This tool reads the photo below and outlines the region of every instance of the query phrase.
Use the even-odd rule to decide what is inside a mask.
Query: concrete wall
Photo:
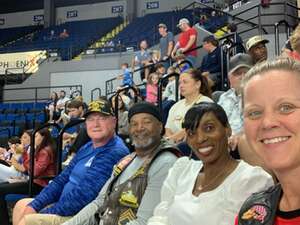
[[[83,5],[76,6],[62,7],[56,9],[56,19],[57,23],[62,23],[70,21],[86,20],[99,18],[114,17],[120,14],[118,10],[119,8],[120,10],[123,6],[123,12],[120,13],[122,14],[126,14],[127,9],[126,5],[127,5],[125,0],[123,1],[116,1],[108,2]]]
[[[84,5],[65,7],[56,8],[56,23],[58,24],[70,21],[86,20],[93,19],[110,17],[114,17],[120,15],[118,14],[126,15],[127,7],[126,0],[122,0],[120,1],[116,1]],[[32,11],[18,12],[14,13],[4,14],[0,14],[0,21],[4,20],[4,24],[0,26],[0,28],[5,28],[26,26],[33,25],[38,23],[38,21],[34,21],[40,18],[39,15],[44,16],[44,10],[34,10]],[[122,9],[122,12],[119,12],[120,9]],[[40,22],[42,25],[43,21]]]
[[[4,24],[2,25],[0,25],[0,28],[4,28],[17,27],[27,26],[34,25],[38,23],[36,20],[41,17],[37,17],[44,14],[44,10],[36,10],[32,11],[29,11],[13,13],[5,14],[0,14],[0,20],[4,19]]]
[[[137,2],[137,16],[139,17],[150,13],[154,13],[167,11],[171,11],[176,9],[177,8],[182,8],[195,1],[191,0],[140,0],[138,1]],[[158,7],[158,8],[156,7],[157,5]],[[148,5],[148,9],[147,7]]]

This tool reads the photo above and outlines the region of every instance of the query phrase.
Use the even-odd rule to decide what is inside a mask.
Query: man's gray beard
[[[139,149],[141,149],[146,148],[150,146],[154,143],[154,139],[153,137],[149,137],[146,139],[141,143],[141,141],[136,142],[135,139],[136,138],[132,138],[132,145]]]

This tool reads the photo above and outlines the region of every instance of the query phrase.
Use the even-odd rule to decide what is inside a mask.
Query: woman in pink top
[[[146,87],[146,101],[155,104],[157,104],[157,100],[158,88],[159,75],[157,73],[153,73],[149,75],[148,80]]]

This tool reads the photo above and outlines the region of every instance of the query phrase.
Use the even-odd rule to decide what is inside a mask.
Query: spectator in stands
[[[171,100],[175,101],[176,97],[175,98],[176,87],[176,83],[175,76],[172,76],[168,78],[168,82],[166,87],[162,95],[162,99],[165,100],[165,99],[170,100]],[[172,66],[168,68],[167,73],[168,74],[172,74],[176,73],[176,68]]]
[[[122,86],[120,87],[130,86],[130,87],[134,85],[134,84],[131,72],[129,68],[128,67],[128,63],[122,63],[121,66],[122,74],[117,77],[117,79],[122,79]]]
[[[56,31],[52,30],[50,32],[49,40],[53,40],[56,39],[55,32]]]
[[[46,109],[48,111],[49,115],[49,120],[50,122],[54,120],[54,116],[57,120],[58,118],[56,114],[55,116],[56,112],[56,109],[58,98],[57,92],[53,91],[50,96],[50,100],[47,102]]]
[[[162,94],[162,99],[163,119],[163,123],[165,126],[168,117],[170,108],[176,103],[176,80],[175,76],[172,76],[168,78],[168,82]],[[167,74],[173,74],[176,72],[176,68],[171,66],[171,67],[168,68]],[[180,95],[178,95],[178,100],[180,97]]]
[[[151,55],[149,51],[148,50],[148,45],[146,40],[142,40],[140,43],[140,51],[137,52],[133,60],[132,65],[132,70],[133,72],[136,65],[140,68],[149,65],[151,60]],[[146,83],[148,78],[149,72],[150,71],[149,68],[145,68],[140,71],[141,80]]]
[[[78,120],[78,119],[83,117],[84,113],[83,103],[81,101],[75,100],[73,100],[68,103],[67,104],[67,109],[68,115],[66,115],[64,119],[64,124],[67,124],[68,122]],[[79,131],[82,127],[82,124],[79,124],[79,125],[71,127],[72,128],[67,129],[65,133],[63,135],[64,146],[66,144],[72,144],[73,142],[76,138]]]
[[[273,181],[271,176],[261,168],[251,166],[243,161],[239,161],[232,159],[228,151],[228,146],[227,139],[231,132],[229,124],[225,113],[223,109],[215,103],[206,103],[208,102],[193,106],[186,114],[182,125],[186,132],[187,142],[192,149],[198,160],[189,159],[188,157],[183,157],[178,160],[170,170],[161,190],[161,202],[156,207],[154,211],[154,216],[148,220],[148,225],[209,225],[232,224],[236,214],[243,201],[254,192],[260,191],[273,185]]]
[[[170,59],[172,51],[174,47],[174,37],[173,33],[167,30],[167,28],[166,24],[162,23],[161,22],[158,26],[158,30],[160,35],[161,36],[159,45],[160,51],[160,60],[165,60],[164,65],[165,69],[166,69],[171,65],[171,61]]]
[[[157,63],[159,64],[156,64],[155,68],[155,72],[159,75],[159,79],[160,78],[164,75],[166,74],[166,70],[163,64],[162,63]]]
[[[219,46],[218,45],[218,40],[212,35],[208,35],[210,36],[206,36],[203,40],[203,49],[208,52],[207,53],[204,57],[201,64],[201,69],[202,75],[206,77],[208,81],[209,86],[212,87],[219,87],[221,82],[221,67],[222,63],[221,54],[221,50]]]
[[[62,31],[59,36],[61,39],[64,39],[69,37],[69,34],[66,29],[63,29],[63,33]]]
[[[201,15],[199,21],[199,25],[204,25],[204,23],[205,23],[207,19],[206,15]]]
[[[154,64],[158,63],[160,60],[160,52],[157,50],[152,50],[151,55],[151,61],[150,62]]]
[[[239,34],[237,32],[237,25],[234,23],[229,23],[227,26],[228,32],[231,33],[235,33],[235,37],[231,37],[231,39],[236,47],[234,48],[235,50],[235,54],[240,53],[244,53],[245,51],[244,44],[243,46],[243,41]]]
[[[186,113],[194,104],[202,102],[212,102],[212,99],[210,99],[210,90],[209,90],[206,78],[201,75],[200,71],[192,69],[180,74],[179,83],[180,94],[185,98],[180,100],[170,108],[169,115],[165,128],[167,129],[165,134],[166,138],[177,143],[182,142],[185,138],[185,133],[181,126]]]
[[[243,80],[243,95],[244,127],[248,142],[252,148],[275,174],[280,183],[265,191],[253,195],[245,201],[239,213],[235,224],[243,225],[266,224],[275,225],[286,224],[290,225],[295,224],[299,224],[300,218],[299,214],[300,208],[300,204],[299,200],[300,196],[299,182],[300,170],[300,141],[299,137],[300,133],[299,108],[300,103],[299,99],[300,93],[300,68],[298,63],[288,58],[282,58],[272,61],[265,61],[264,63],[257,65],[248,72]]]
[[[66,96],[66,92],[63,90],[62,89],[59,93],[59,100],[58,98],[56,106],[55,111],[56,109],[55,113],[58,115],[58,119],[63,112],[64,112],[65,108],[67,102],[71,100]]]
[[[18,202],[14,210],[13,219],[13,224],[51,224],[55,223],[59,224],[64,220],[62,216],[71,216],[75,214],[83,208],[87,204],[94,199],[103,186],[110,175],[114,165],[123,157],[128,154],[128,150],[121,139],[115,133],[115,127],[116,121],[111,107],[108,101],[104,100],[99,100],[90,103],[88,110],[85,115],[86,121],[86,128],[88,136],[91,140],[80,149],[67,167],[38,195],[33,199],[24,199]]]
[[[197,36],[198,34],[196,29],[190,26],[190,23],[188,19],[184,18],[181,18],[177,26],[182,31],[179,36],[178,41],[175,46],[172,52],[172,57],[175,57],[177,51],[178,51],[182,53],[186,56],[186,60],[190,61],[194,68],[196,65],[197,50],[189,51],[196,47],[197,40]]]
[[[129,111],[128,116],[130,126],[129,130],[135,152],[121,160],[115,168],[110,180],[106,184],[99,194],[97,198],[83,209],[74,217],[62,225],[81,225],[85,224],[94,225],[103,224],[133,224],[146,225],[148,218],[152,216],[154,207],[160,202],[160,190],[164,180],[166,178],[169,169],[177,159],[178,150],[173,146],[166,142],[161,136],[163,128],[159,111],[154,105],[146,102],[140,102],[132,106]]]
[[[128,111],[126,106],[122,99],[121,95],[118,95],[118,131],[118,135],[122,136],[120,137],[128,136],[129,125],[128,120]],[[114,95],[111,99],[111,101],[114,112],[117,110],[115,106],[116,102],[115,104],[116,99],[116,95]]]
[[[148,81],[146,87],[146,101],[155,105],[157,104],[158,91],[158,87],[159,75],[156,73],[151,73],[148,78]]]
[[[252,58],[254,64],[267,60],[268,56],[268,53],[267,49],[266,44],[269,43],[269,40],[265,39],[261,36],[254,36],[249,39],[246,44],[246,49],[248,52],[248,53]]]
[[[287,55],[288,56],[295,60],[300,61],[300,26],[298,25],[295,29],[293,33],[289,38],[289,42],[286,44],[285,49],[286,49],[285,51]],[[291,44],[290,45],[290,46],[287,45]],[[288,50],[290,51],[287,51]]]
[[[46,177],[55,175],[55,155],[54,151],[53,142],[48,129],[44,128],[36,133],[35,138],[34,176],[42,177]],[[8,225],[9,221],[6,202],[4,197],[8,194],[27,194],[29,186],[27,179],[22,178],[18,177],[17,179],[13,179],[9,180],[13,183],[4,183],[0,184],[0,201],[1,221],[1,225]],[[23,174],[30,173],[29,166],[30,168],[30,159],[28,150],[24,149],[23,159],[23,163],[21,164],[13,157],[11,161],[12,165],[18,171]],[[44,179],[40,178],[35,178],[33,185],[33,194],[37,194],[47,185],[48,181]],[[22,139],[26,138],[28,137],[24,137]],[[23,140],[22,143],[24,145]]]
[[[158,74],[159,79],[160,79],[166,74],[166,70],[164,64],[162,63],[158,63],[157,65],[156,63],[154,70],[155,68],[155,73]],[[163,81],[162,84],[163,88],[165,88],[168,82],[167,80]]]
[[[243,115],[241,97],[241,81],[244,76],[253,65],[252,58],[247,54],[240,54],[242,53],[236,55],[230,59],[229,68],[229,73],[228,77],[230,82],[230,89],[221,95],[217,103],[222,106],[226,113],[232,130],[232,134],[229,138],[229,145],[231,152],[232,156],[237,159],[241,158],[242,159],[251,165],[265,167],[264,163],[258,158],[257,154],[253,153],[248,143],[245,139],[243,127]]]
[[[241,98],[241,81],[243,77],[253,65],[252,58],[247,54],[239,53],[230,59],[228,76],[230,83],[230,89],[221,95],[219,99],[218,104],[222,106],[225,111],[229,121],[230,126],[232,130],[232,135],[236,135],[242,132],[243,128],[243,120]]]
[[[193,65],[190,63],[187,62],[191,62],[186,60],[186,56],[182,53],[180,52],[176,52],[175,58],[174,58],[176,62],[172,65],[175,67],[179,70],[179,74],[180,73],[186,72],[185,71],[193,68]]]
[[[9,137],[8,144],[8,149],[0,147],[0,164],[1,164],[7,166],[11,166],[11,165],[10,161],[13,156],[19,159],[20,154],[21,155],[19,151],[19,146],[21,143],[20,137],[14,136],[10,138]],[[0,166],[0,172],[1,170],[1,165]],[[3,172],[0,176],[3,175]],[[1,182],[1,178],[0,177],[0,182]]]

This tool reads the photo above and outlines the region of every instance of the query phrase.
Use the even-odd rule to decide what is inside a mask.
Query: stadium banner
[[[46,58],[46,51],[32,51],[28,52],[10,53],[4,54],[0,54],[0,73],[1,75],[6,74],[18,74],[29,73],[33,73],[37,71],[39,66],[39,63],[41,60]]]

